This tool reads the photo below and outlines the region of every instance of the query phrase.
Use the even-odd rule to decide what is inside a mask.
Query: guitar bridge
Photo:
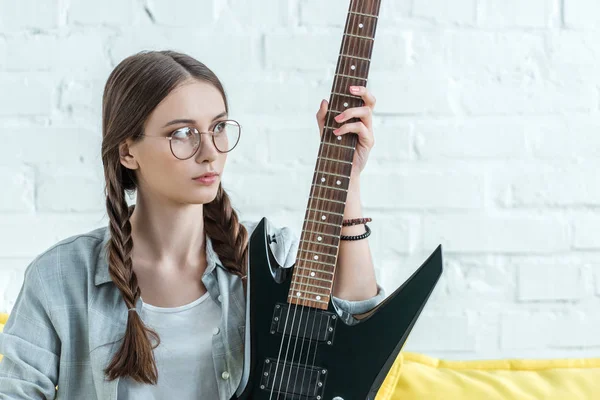
[[[283,334],[318,342],[325,342],[329,345],[332,345],[334,336],[336,323],[338,319],[336,314],[330,312],[317,309],[284,303],[277,303],[275,306],[271,323],[270,334]]]
[[[285,395],[283,398],[293,400],[299,399],[306,400],[318,400],[323,399],[327,370],[318,366],[308,366],[300,364],[280,361],[280,362],[273,358],[268,358],[264,361],[262,378],[260,384],[262,390]]]

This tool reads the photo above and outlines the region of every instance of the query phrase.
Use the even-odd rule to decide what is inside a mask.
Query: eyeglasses
[[[185,160],[194,156],[197,152],[201,145],[201,134],[210,134],[214,145],[217,150],[222,153],[227,153],[235,148],[240,139],[241,131],[241,126],[236,120],[223,120],[217,122],[211,130],[207,132],[199,132],[195,127],[186,127],[180,128],[174,131],[167,137],[159,136],[150,136],[142,134],[145,137],[166,139],[170,141],[170,146],[172,154],[177,158],[181,160]]]

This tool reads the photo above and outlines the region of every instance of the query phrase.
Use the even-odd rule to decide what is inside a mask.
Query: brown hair
[[[141,294],[132,265],[131,255],[133,246],[130,219],[134,206],[127,206],[125,194],[134,192],[138,187],[136,175],[120,163],[119,145],[128,138],[140,141],[147,118],[159,103],[182,82],[192,79],[210,83],[222,93],[225,106],[228,112],[227,98],[221,82],[207,66],[187,55],[171,51],[139,52],[123,60],[110,74],[104,90],[102,112],[102,159],[105,177],[106,206],[109,219],[110,238],[106,248],[110,276],[120,291],[127,309],[134,308]],[[246,274],[248,234],[231,205],[230,198],[220,184],[215,199],[203,206],[204,229],[223,265],[228,271],[241,277]],[[110,381],[118,377],[128,376],[139,382],[157,384],[158,374],[153,352],[160,342],[159,335],[144,324],[137,312],[128,312],[127,325],[122,345],[104,371]],[[153,346],[151,339],[157,341]]]

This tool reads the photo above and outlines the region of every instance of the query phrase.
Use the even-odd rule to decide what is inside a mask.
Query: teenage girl
[[[170,51],[138,53],[123,60],[110,74],[103,95],[101,152],[105,178],[106,208],[109,220],[108,226],[64,239],[36,257],[26,269],[23,285],[0,339],[0,399],[46,399],[85,400],[214,399],[229,400],[240,382],[243,365],[245,314],[244,291],[249,237],[258,222],[241,222],[221,183],[228,153],[237,146],[242,131],[239,123],[230,117],[224,88],[214,73],[202,63],[186,55]],[[376,100],[365,87],[350,87],[349,92],[363,98],[365,106],[347,109],[335,119],[340,123],[355,117],[361,122],[346,123],[335,134],[357,133],[358,137],[344,215],[344,221],[332,300],[337,312],[346,323],[354,323],[353,315],[371,310],[385,295],[377,283],[365,231],[360,202],[360,176],[373,145],[372,112]],[[283,267],[294,265],[299,240],[288,227],[270,227],[268,232],[276,238],[274,253]],[[316,116],[322,133],[328,104],[324,99]],[[127,206],[126,195],[136,194],[135,205]]]

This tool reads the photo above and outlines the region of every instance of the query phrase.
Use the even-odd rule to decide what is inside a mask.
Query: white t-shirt
[[[183,306],[167,308],[153,306],[142,302],[141,319],[158,333],[161,341],[159,346],[153,349],[158,371],[158,381],[156,385],[139,383],[128,377],[120,379],[118,389],[118,400],[149,400],[176,399],[180,400],[215,399],[219,397],[212,353],[212,336],[219,333],[221,309],[207,292],[196,300]]]

